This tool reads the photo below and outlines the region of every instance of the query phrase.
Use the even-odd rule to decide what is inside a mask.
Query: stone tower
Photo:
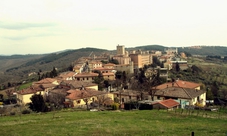
[[[125,49],[124,45],[117,45],[117,55],[125,55]]]

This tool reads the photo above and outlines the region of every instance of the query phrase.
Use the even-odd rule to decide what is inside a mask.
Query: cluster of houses
[[[139,91],[136,90],[124,89],[113,91],[110,89],[103,91],[98,90],[98,85],[92,82],[100,75],[96,72],[102,73],[104,80],[115,81],[115,73],[118,71],[124,71],[128,74],[133,73],[135,69],[143,67],[145,65],[152,63],[152,56],[149,52],[135,51],[131,51],[131,53],[125,51],[124,46],[117,45],[117,54],[110,57],[118,60],[119,64],[108,63],[106,64],[102,63],[103,60],[108,60],[110,56],[92,57],[83,57],[77,60],[72,71],[61,73],[55,78],[46,78],[32,84],[29,88],[21,90],[16,92],[17,98],[17,103],[21,105],[25,105],[31,102],[30,98],[34,94],[40,94],[44,96],[44,98],[57,96],[53,94],[60,94],[64,99],[62,104],[67,107],[84,107],[88,105],[96,104],[109,105],[113,104],[118,98],[120,105],[128,102],[137,101],[141,100],[140,96]],[[166,83],[150,88],[156,92],[152,95],[145,91],[144,95],[144,99],[148,104],[152,105],[157,108],[170,108],[179,107],[183,108],[187,105],[205,105],[206,97],[206,91],[200,89],[200,84],[186,81],[178,80]],[[168,64],[171,64],[161,70],[160,76],[166,76],[168,79],[168,70],[174,67],[176,61],[169,61],[168,59],[172,58],[177,52],[177,48],[176,50],[167,50],[165,55],[161,55],[161,52],[156,52],[155,55],[159,57],[159,59],[164,61]],[[186,66],[185,62],[179,63],[186,67]],[[53,99],[58,99],[57,97]]]

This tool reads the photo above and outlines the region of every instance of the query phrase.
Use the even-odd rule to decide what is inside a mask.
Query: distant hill
[[[3,56],[1,54],[0,59],[0,73],[1,73],[8,69],[9,68],[13,67],[17,67],[28,62],[28,61],[32,61],[32,60],[41,58],[42,57],[47,56],[44,54],[40,54],[42,55],[19,55]]]
[[[165,48],[169,48],[161,45],[145,45],[143,46],[138,46],[134,48],[125,48],[128,50],[140,50],[138,49],[143,50],[151,50],[164,51]]]
[[[190,47],[178,48],[178,51],[181,52],[187,52],[193,55],[204,55],[202,56],[211,55],[226,56],[227,54],[227,46],[194,46]]]
[[[187,52],[193,55],[200,55],[204,56],[209,55],[215,55],[226,56],[227,54],[227,46],[199,46],[183,47],[167,47],[160,45],[147,45],[143,46],[138,46],[134,48],[127,48],[125,49],[132,50],[140,50],[138,49],[145,50],[151,50],[164,51],[165,49],[172,48],[178,48],[178,52]]]

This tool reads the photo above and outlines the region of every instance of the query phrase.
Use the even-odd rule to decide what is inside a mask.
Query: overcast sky
[[[128,47],[157,44],[167,46],[179,46],[204,45],[227,45],[227,0],[137,0],[86,0],[0,0],[0,54],[33,54],[46,53],[69,49],[75,49],[87,47],[95,47],[105,49],[115,49],[118,44]]]

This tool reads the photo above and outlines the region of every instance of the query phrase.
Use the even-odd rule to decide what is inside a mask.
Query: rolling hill
[[[59,69],[60,70],[69,66],[76,60],[81,57],[88,56],[93,52],[93,54],[100,54],[107,51],[107,50],[92,48],[80,48],[82,49],[72,50],[68,50],[61,52],[48,54],[40,55],[22,55],[4,56],[0,56],[0,63],[5,65],[1,65],[0,70],[1,71],[0,76],[0,83],[21,81],[19,80],[24,79],[26,79],[27,78],[29,73],[43,71],[51,71],[54,67]]]

